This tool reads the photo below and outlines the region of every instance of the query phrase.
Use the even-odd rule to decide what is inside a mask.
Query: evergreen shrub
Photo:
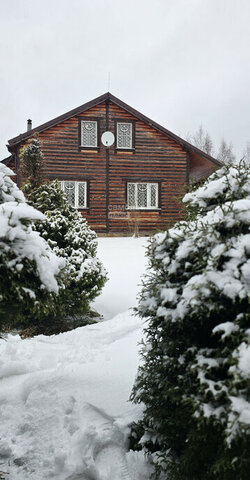
[[[43,214],[25,203],[24,195],[10,178],[13,172],[1,162],[0,164],[0,330],[4,331],[14,328],[25,327],[33,323],[35,318],[39,318],[42,323],[45,318],[55,313],[55,300],[62,285],[62,276],[65,260],[57,256],[38,232],[33,231],[32,226],[44,218]]]
[[[86,221],[78,211],[68,204],[66,197],[58,183],[56,180],[43,184],[36,188],[30,183],[26,184],[23,189],[28,203],[44,214],[44,219],[33,226],[48,243],[54,253],[65,261],[64,278],[64,288],[60,290],[56,302],[61,318],[83,316],[89,313],[90,309],[90,303],[100,292],[106,280],[106,273],[101,262],[96,258],[97,244],[97,236],[95,232],[91,230]]]
[[[149,244],[148,251],[150,266],[140,297],[137,313],[146,321],[145,340],[142,346],[142,360],[131,397],[134,402],[144,404],[143,417],[133,428],[137,441],[147,452],[151,452],[155,466],[155,477],[171,480],[246,480],[250,478],[250,312],[249,304],[250,286],[250,167],[242,162],[238,166],[232,165],[224,166],[211,175],[202,186],[184,196],[184,202],[187,206],[187,217],[166,232],[155,235]]]

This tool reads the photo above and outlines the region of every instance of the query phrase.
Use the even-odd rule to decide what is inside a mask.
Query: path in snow
[[[10,336],[7,342],[0,340],[0,470],[9,472],[5,480],[46,480],[52,478],[60,480],[149,480],[149,468],[141,452],[127,452],[128,425],[140,415],[140,407],[133,405],[128,401],[138,365],[138,344],[142,335],[142,323],[129,311],[116,315],[113,319],[51,337],[40,336],[22,341],[18,336]],[[106,239],[100,239],[101,256],[110,274],[112,290],[107,286],[99,300],[99,306],[103,303],[107,317],[117,312],[118,308],[126,310],[134,304],[136,285],[139,281],[139,270],[142,274],[144,260],[141,239]]]

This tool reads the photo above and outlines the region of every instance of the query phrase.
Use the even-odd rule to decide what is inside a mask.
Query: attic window
[[[117,146],[116,144],[117,149],[123,149],[132,150],[133,148],[133,124],[128,122],[117,122]]]
[[[97,136],[98,130],[98,125],[97,121],[87,120],[83,120],[85,121],[81,121],[81,147],[86,148],[94,148],[98,146],[98,141],[97,143],[98,134]]]

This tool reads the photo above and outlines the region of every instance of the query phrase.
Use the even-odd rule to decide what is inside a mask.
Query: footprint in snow
[[[90,426],[96,430],[96,436],[92,437],[93,444],[88,446],[86,444],[82,446],[86,453],[86,448],[90,453],[93,460],[92,468],[86,470],[80,474],[70,476],[66,480],[131,480],[127,463],[124,436],[115,422],[113,418],[100,409],[90,404],[86,404],[83,409],[83,414],[86,418]]]

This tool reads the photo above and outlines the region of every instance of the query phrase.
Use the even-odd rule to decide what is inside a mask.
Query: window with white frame
[[[60,181],[59,183],[61,188],[65,194],[70,205],[76,208],[86,208],[87,206],[87,183],[85,182],[69,181]]]
[[[133,147],[133,127],[132,123],[124,122],[117,122],[117,149],[132,149]]]
[[[127,185],[127,207],[130,209],[154,209],[158,208],[158,183],[132,183],[128,182]]]
[[[97,121],[87,121],[83,120],[85,121],[81,121],[81,147],[89,148],[93,148],[98,146],[98,130]]]

